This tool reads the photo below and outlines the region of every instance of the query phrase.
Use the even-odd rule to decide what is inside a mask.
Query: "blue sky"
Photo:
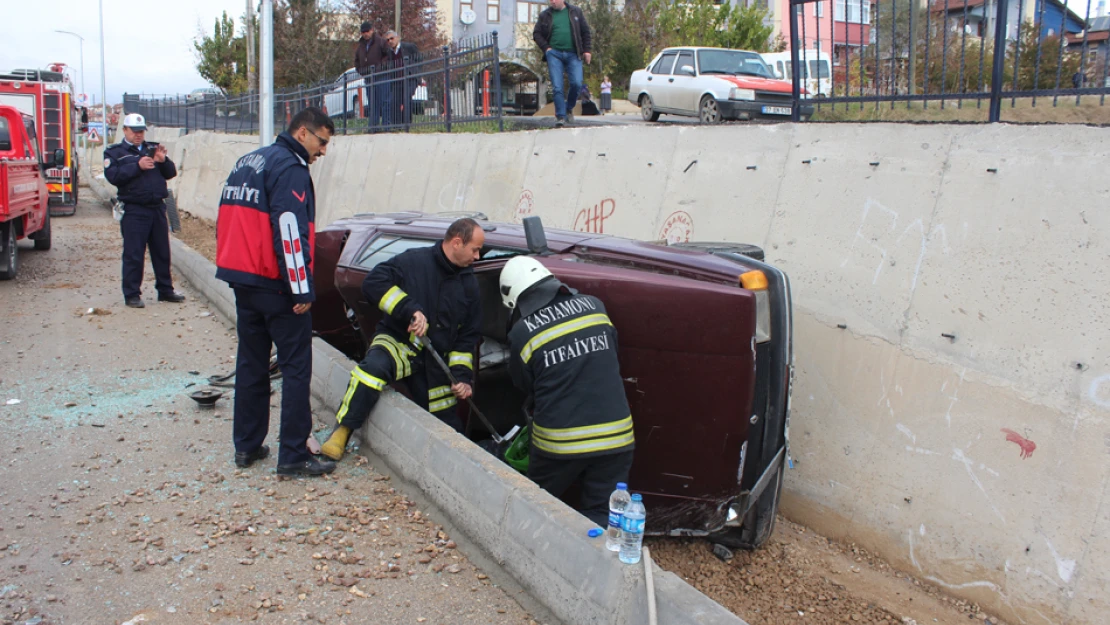
[[[184,93],[207,85],[196,71],[192,43],[200,28],[210,34],[215,19],[225,10],[237,20],[246,10],[246,0],[207,0],[167,1],[103,0],[107,96],[110,103],[120,102],[122,92],[165,93]],[[100,100],[100,44],[98,18],[98,2],[94,0],[55,0],[51,2],[4,2],[4,42],[0,46],[0,72],[20,68],[43,68],[51,62],[64,62],[71,66],[78,92],[81,87],[79,40],[74,36],[55,33],[55,29],[73,31],[84,37],[84,70],[85,90]]]

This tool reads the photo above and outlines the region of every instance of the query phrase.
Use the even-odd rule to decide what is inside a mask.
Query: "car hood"
[[[741,88],[780,93],[792,93],[792,84],[788,81],[743,75],[730,76],[728,75],[712,75],[711,77],[727,82],[736,87]]]

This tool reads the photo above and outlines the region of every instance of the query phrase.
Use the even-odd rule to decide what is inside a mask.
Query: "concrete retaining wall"
[[[354,212],[398,210],[481,211],[498,221],[540,214],[547,225],[648,239],[741,241],[763,245],[769,261],[789,272],[794,290],[796,371],[791,438],[796,468],[788,473],[784,512],[823,533],[863,544],[905,569],[1019,623],[1104,623],[1110,584],[1110,243],[1110,184],[1105,175],[1110,129],[1067,126],[809,125],[719,127],[619,127],[490,135],[339,136],[315,168],[321,225]],[[220,187],[235,158],[257,145],[251,138],[202,134],[165,138],[182,168],[177,187],[182,209],[214,219]]]

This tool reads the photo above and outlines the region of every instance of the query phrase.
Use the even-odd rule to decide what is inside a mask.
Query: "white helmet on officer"
[[[516,308],[518,299],[526,290],[553,275],[546,267],[533,257],[529,256],[515,256],[506,263],[500,274],[500,291],[503,303],[507,308],[512,309]]]
[[[141,114],[133,113],[125,115],[122,125],[126,128],[128,128],[134,131],[145,131],[147,128],[145,119]]]

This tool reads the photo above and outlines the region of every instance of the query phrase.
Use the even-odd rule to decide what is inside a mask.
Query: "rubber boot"
[[[321,454],[335,461],[339,461],[343,457],[351,431],[347,426],[339,425],[332,433],[327,441],[321,446]]]

